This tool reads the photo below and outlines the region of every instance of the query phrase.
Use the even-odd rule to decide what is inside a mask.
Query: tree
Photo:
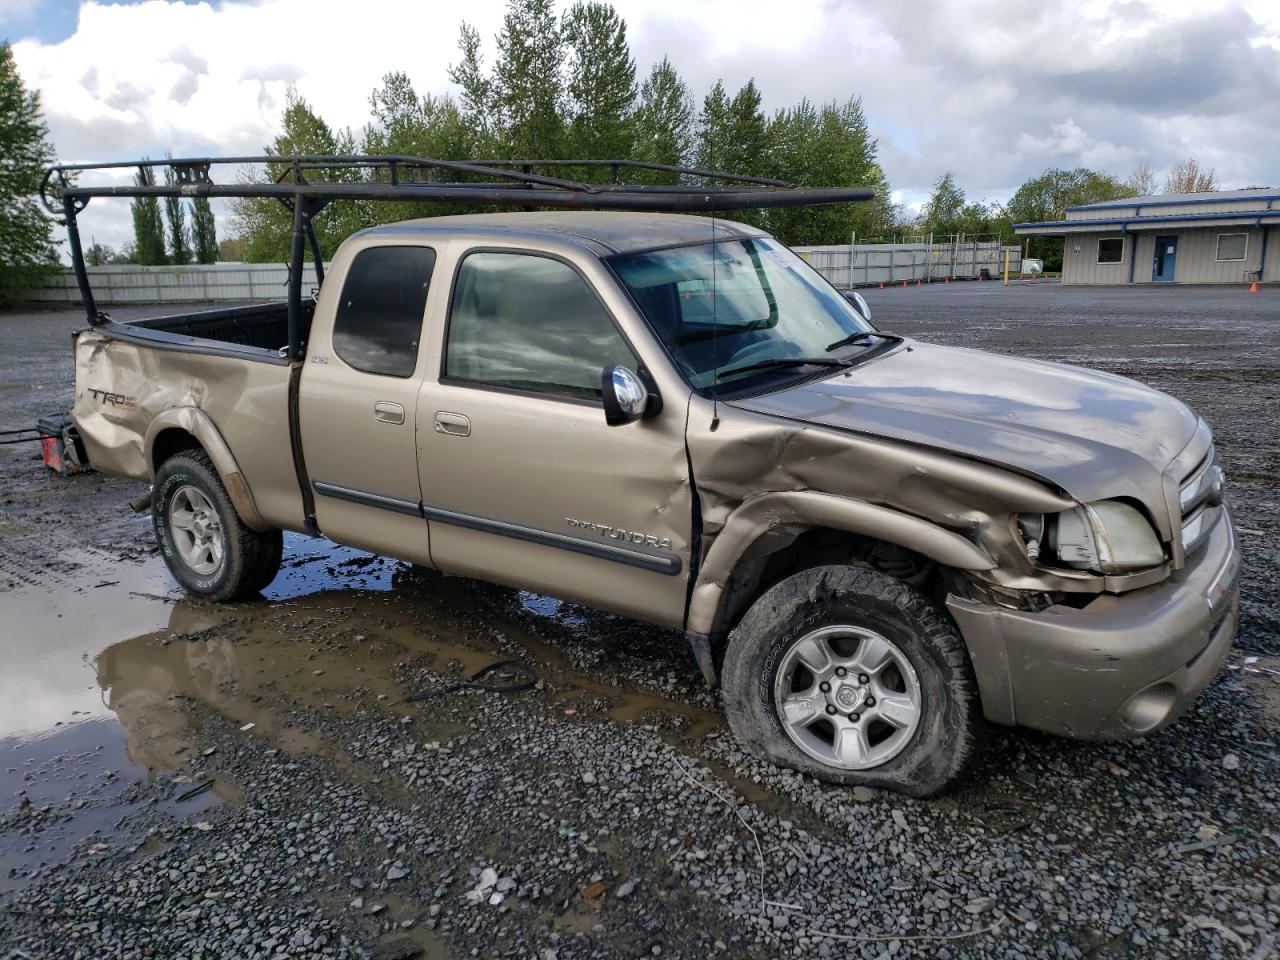
[[[459,48],[463,54],[461,62],[448,68],[449,79],[461,88],[461,114],[479,141],[486,144],[494,144],[502,121],[498,113],[494,95],[493,83],[485,73],[479,33],[464,21],[460,29]]]
[[[246,241],[245,255],[248,262],[289,262],[293,222],[293,213],[277,200],[244,198],[233,201],[234,219],[237,230]],[[353,154],[359,152],[349,129],[336,134],[292,88],[288,93],[281,132],[263,152],[270,155]],[[344,238],[374,221],[365,205],[356,201],[331,202],[312,222],[324,258],[329,258]],[[306,174],[310,181],[359,182],[362,178],[360,171],[348,169],[308,170]],[[282,164],[268,164],[259,176],[263,182],[274,182],[279,176],[289,180],[288,170]],[[307,244],[303,257],[311,259],[311,250]]]
[[[664,57],[662,61],[654,66],[641,87],[639,103],[633,117],[633,157],[641,161],[679,166],[689,162],[694,136],[695,107],[693,99],[686,85],[668,59]],[[649,172],[635,176],[640,182],[673,184],[678,182],[679,175],[655,172]]]
[[[504,126],[502,142],[512,158],[533,159],[560,159],[565,144],[564,93],[562,73],[564,41],[554,8],[554,0],[510,0],[502,28],[497,38],[498,56],[490,83],[493,100]]]
[[[169,196],[164,198],[163,203],[168,232],[168,262],[175,265],[186,265],[192,260],[191,240],[185,218],[185,211],[180,197]],[[176,182],[176,175],[171,167],[164,167],[164,179],[167,186],[174,186]]]
[[[93,242],[84,252],[85,262],[91,266],[101,266],[115,261],[117,254],[109,245]]]
[[[963,234],[970,237],[1000,232],[996,211],[981,203],[967,201],[964,192],[956,183],[952,174],[948,171],[935,182],[933,194],[923,207],[920,216],[914,226],[918,233],[933,235],[934,239]]]
[[[699,118],[697,145],[695,151],[697,166],[706,169],[750,175],[760,174],[766,164],[765,156],[768,145],[767,124],[760,107],[761,95],[753,80],[749,80],[731,99],[719,80],[704,99],[703,109]],[[760,211],[733,211],[732,219],[760,225],[764,218]]]
[[[1190,156],[1174,165],[1166,180],[1164,192],[1168,194],[1175,193],[1193,193],[1214,191],[1219,189],[1219,184],[1214,170],[1202,167],[1196,157]]]
[[[1135,196],[1148,196],[1156,193],[1156,176],[1148,160],[1144,158],[1140,161],[1135,169],[1125,181],[1125,188]]]
[[[728,148],[729,108],[730,102],[721,79],[717,81],[706,95],[697,122],[695,156],[695,165],[704,169],[715,170],[722,166]]]
[[[135,259],[139,265],[162,265],[166,263],[165,238],[159,200],[155,197],[135,197],[131,205],[134,233]],[[135,176],[135,186],[155,186],[154,167],[140,165]]]
[[[636,96],[636,72],[627,41],[626,26],[611,6],[597,2],[578,2],[566,13],[562,22],[562,30],[569,57],[568,81],[566,86],[569,114],[569,147],[573,155],[588,159],[623,159],[631,157],[635,138],[633,122]]]
[[[761,107],[762,97],[752,78],[735,95],[728,105],[726,140],[722,147],[722,159],[728,172],[753,175],[758,174],[764,169],[768,149],[767,122]]]
[[[768,147],[761,173],[804,186],[864,186],[876,191],[875,199],[869,202],[780,209],[769,210],[764,219],[771,233],[791,244],[847,244],[855,233],[864,239],[891,229],[893,215],[884,175],[876,160],[877,146],[871,135],[859,100],[851,98],[842,104],[834,102],[815,107],[806,99],[794,107],[777,111],[768,124],[767,137]]]
[[[57,266],[52,237],[52,223],[36,199],[44,170],[53,162],[54,154],[43,119],[38,93],[27,91],[17,71],[10,45],[4,41],[0,46],[0,305],[10,302],[38,283]]]
[[[948,170],[934,184],[934,191],[924,205],[917,225],[920,232],[944,236],[964,232],[965,194],[956,183],[952,173]]]
[[[208,197],[198,196],[191,201],[191,240],[196,261],[201,264],[213,264],[219,259],[219,251],[216,233],[216,222]]]
[[[372,122],[365,130],[363,152],[367,154],[407,154],[450,160],[474,159],[485,147],[481,138],[468,121],[465,112],[451,96],[418,96],[405,72],[392,72],[384,76],[382,87],[374,90],[370,98]],[[373,206],[369,212],[370,217],[382,222],[465,211],[465,207],[459,204],[408,202],[397,201]],[[441,171],[441,177],[452,176],[446,171]]]
[[[223,262],[245,262],[246,258],[247,241],[241,237],[227,237],[218,242],[218,261]]]
[[[1011,223],[1063,220],[1067,207],[1111,200],[1133,195],[1132,188],[1108,173],[1083,168],[1073,170],[1049,169],[1039,176],[1026,181],[1015,193],[1003,210],[1001,219],[1004,232],[1011,237]],[[1063,244],[1062,237],[1031,237],[1029,243],[1030,256],[1044,260],[1047,270],[1061,269]]]

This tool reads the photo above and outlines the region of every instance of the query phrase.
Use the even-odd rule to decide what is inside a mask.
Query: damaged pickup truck
[[[517,204],[614,209],[445,216],[365,229],[340,246],[313,300],[297,294],[310,217],[318,207],[297,176],[291,301],[120,324],[97,314],[76,337],[75,424],[95,468],[151,483],[150,509],[161,552],[187,592],[222,602],[254,595],[277,575],[284,529],[308,533],[444,571],[565,598],[684,633],[707,680],[721,685],[729,724],[753,754],[827,780],[932,795],[956,779],[974,753],[985,721],[1086,738],[1139,737],[1171,723],[1215,675],[1236,634],[1238,553],[1208,426],[1178,400],[1129,380],[1077,368],[939,346],[877,330],[867,314],[764,231],[722,219],[632,211],[780,205],[789,188],[768,184],[714,193],[566,187],[556,178],[521,179]],[[186,170],[184,192],[221,195],[202,172]],[[74,201],[99,194],[54,187],[74,230]]]

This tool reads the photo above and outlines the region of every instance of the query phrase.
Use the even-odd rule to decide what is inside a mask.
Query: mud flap
[[[712,651],[710,639],[707,635],[693,632],[687,632],[686,636],[691,646],[696,661],[710,689],[714,690],[718,685],[718,681]]]

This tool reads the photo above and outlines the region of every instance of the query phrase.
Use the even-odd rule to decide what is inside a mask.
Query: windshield
[[[847,301],[798,256],[774,239],[757,238],[698,245],[612,258],[611,265],[690,384],[703,393],[729,392],[756,386],[759,382],[819,372],[824,367],[797,362],[807,357],[828,363],[837,355],[832,351],[859,334],[875,331]]]

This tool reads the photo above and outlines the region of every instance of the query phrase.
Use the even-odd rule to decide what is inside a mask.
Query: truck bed
[[[260,361],[282,363],[287,362],[282,352],[288,345],[288,301],[274,302],[171,315],[127,322],[112,322],[96,329],[110,338],[140,342],[152,347],[201,353],[229,355]],[[306,342],[316,302],[309,298],[302,302],[302,342]]]

